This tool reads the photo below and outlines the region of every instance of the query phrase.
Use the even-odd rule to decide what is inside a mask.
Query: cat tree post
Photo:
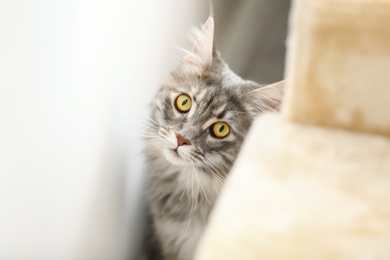
[[[335,0],[296,0],[293,7],[288,46],[287,75],[289,82],[286,100],[281,115],[264,115],[256,120],[231,173],[231,177],[224,190],[210,219],[210,223],[198,249],[197,260],[228,259],[390,259],[390,53],[390,1],[370,0],[349,1]]]

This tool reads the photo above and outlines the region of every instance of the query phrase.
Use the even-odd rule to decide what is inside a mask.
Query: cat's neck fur
[[[155,158],[149,162],[149,175],[151,179],[148,189],[149,198],[153,203],[150,204],[152,214],[158,219],[158,223],[154,222],[155,228],[155,235],[162,241],[161,248],[167,259],[192,259],[194,255],[197,243],[199,240],[207,223],[208,217],[222,186],[217,184],[211,178],[209,174],[201,169],[195,169],[191,167],[176,165],[170,163],[161,157],[162,150],[157,149],[153,151],[149,151],[149,158]]]

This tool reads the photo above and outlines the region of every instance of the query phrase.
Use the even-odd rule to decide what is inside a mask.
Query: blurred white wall
[[[142,193],[142,156],[138,155],[141,149],[139,133],[144,114],[148,114],[148,104],[162,79],[178,62],[181,53],[174,47],[190,47],[185,35],[189,27],[201,23],[207,16],[208,3],[194,0],[186,1],[175,0],[153,1],[120,0],[114,1],[92,0],[79,1],[24,0],[0,0],[0,259],[37,259],[41,260],[74,259],[129,259],[134,258],[137,249],[139,208],[139,198]]]

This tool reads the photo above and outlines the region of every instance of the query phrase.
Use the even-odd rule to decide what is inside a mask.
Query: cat
[[[186,53],[180,64],[160,87],[152,103],[152,111],[146,132],[147,137],[145,141],[147,145],[145,152],[147,160],[148,181],[147,194],[150,205],[154,235],[161,251],[161,259],[170,260],[182,260],[193,259],[197,244],[204,230],[210,213],[237,155],[254,117],[264,112],[277,110],[281,102],[284,82],[263,86],[251,81],[244,80],[231,71],[214,46],[214,20],[210,16],[199,31],[194,34],[192,50]]]

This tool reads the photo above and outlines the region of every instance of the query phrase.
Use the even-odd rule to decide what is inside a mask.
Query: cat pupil
[[[182,106],[186,105],[186,104],[188,101],[188,99],[186,99],[182,102]]]
[[[225,126],[224,125],[220,127],[219,132],[222,132],[224,130]]]

